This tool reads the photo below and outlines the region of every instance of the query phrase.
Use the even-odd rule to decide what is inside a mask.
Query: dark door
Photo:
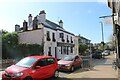
[[[51,47],[49,47],[48,50],[48,56],[52,56],[51,53]]]
[[[67,49],[67,56],[69,54],[68,51],[68,46]]]
[[[55,47],[55,58],[57,58],[57,47]]]

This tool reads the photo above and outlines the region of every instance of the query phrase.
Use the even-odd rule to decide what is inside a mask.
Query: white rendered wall
[[[18,33],[19,39],[19,43],[23,43],[34,44],[40,44],[40,46],[43,40],[43,29],[40,29],[38,30],[29,31]]]
[[[48,48],[51,47],[51,53],[54,58],[55,56],[55,47],[57,47],[57,45],[56,40],[57,42],[56,35],[57,37],[56,32],[57,31],[47,28],[44,27],[44,54],[47,55],[48,55]],[[51,32],[50,33],[50,38],[51,40],[49,41],[46,40],[47,33],[46,35],[47,31]],[[52,41],[52,37],[52,33],[55,33],[55,37],[56,41],[54,42]]]

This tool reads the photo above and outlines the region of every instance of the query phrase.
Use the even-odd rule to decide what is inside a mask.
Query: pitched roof
[[[46,21],[44,22],[39,22],[42,23],[44,26],[45,27],[56,31],[59,30],[72,35],[74,36],[74,34],[67,31],[62,27],[55,23],[51,21],[46,19]],[[27,30],[30,31],[34,31],[32,30]]]
[[[45,27],[56,30],[59,30],[69,34],[74,35],[74,34],[67,31],[62,27],[55,23],[51,21],[46,19],[46,22],[42,24],[46,25],[45,26]]]

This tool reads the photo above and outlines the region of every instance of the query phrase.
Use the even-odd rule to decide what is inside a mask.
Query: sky
[[[58,24],[58,22],[61,18],[63,21],[63,25],[64,29],[76,35],[80,35],[79,34],[84,37],[91,40],[92,43],[100,43],[102,39],[101,38],[101,26],[100,22],[103,21],[103,20],[98,17],[109,15],[111,15],[111,10],[107,5],[107,3],[99,1],[93,2],[42,2],[36,1],[28,2],[30,1],[22,2],[17,2],[11,1],[13,2],[0,2],[0,19],[0,29],[2,29],[6,30],[10,32],[13,32],[15,29],[15,24],[19,24],[22,28],[22,25],[24,20],[28,21],[28,15],[31,14],[32,14],[33,18],[37,15],[38,15],[41,10],[45,10],[46,14],[46,18],[49,20]],[[105,42],[109,41],[110,34],[111,36],[112,34],[112,25],[105,25],[105,23],[103,27],[104,29],[104,36]]]

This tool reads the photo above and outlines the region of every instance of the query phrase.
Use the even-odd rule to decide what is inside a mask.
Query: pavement
[[[77,79],[80,80],[101,80],[99,79],[104,80],[117,80],[118,75],[118,71],[113,69],[112,66],[112,62],[115,58],[115,55],[113,54],[110,55],[105,57],[105,59],[97,60],[96,59],[94,64],[93,62],[94,67],[93,65],[92,69],[83,69],[85,68],[81,69],[80,69],[70,74],[65,76],[65,78],[68,78],[74,80],[74,79],[77,80]]]
[[[117,78],[118,74],[117,76],[117,71],[114,70],[110,67],[112,66],[97,66],[92,69],[90,70],[85,69],[81,69],[70,74],[65,77],[67,78]]]

